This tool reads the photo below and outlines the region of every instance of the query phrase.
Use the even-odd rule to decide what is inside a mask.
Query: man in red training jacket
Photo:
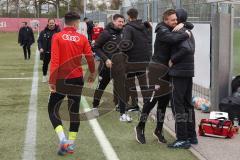
[[[91,82],[93,81],[95,72],[95,66],[91,48],[87,39],[85,36],[76,32],[80,22],[80,16],[75,12],[70,12],[65,15],[65,28],[61,32],[54,34],[52,41],[50,69],[49,86],[51,94],[49,99],[48,106],[49,117],[52,124],[58,136],[60,143],[58,153],[58,155],[62,155],[71,154],[74,152],[74,141],[76,140],[78,131],[80,125],[79,108],[82,89],[84,83],[83,80],[83,73],[81,64],[81,60],[83,56],[85,56],[90,72],[90,76],[88,77],[88,81]],[[68,107],[70,118],[70,125],[68,139],[66,137],[64,133],[61,117],[59,115],[59,111],[61,103],[65,96],[69,97],[68,98]]]
[[[99,36],[103,30],[104,29],[100,26],[99,25],[98,23],[95,23],[95,25],[93,29],[92,36],[92,40],[95,41]]]

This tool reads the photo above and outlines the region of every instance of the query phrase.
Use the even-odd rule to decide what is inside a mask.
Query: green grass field
[[[32,81],[31,79],[18,80],[11,80],[1,79],[11,77],[17,78],[32,77],[33,73],[34,55],[30,61],[24,61],[23,58],[22,48],[16,43],[17,37],[17,33],[0,33],[0,41],[1,47],[0,54],[0,98],[0,109],[1,113],[0,120],[0,141],[1,139],[0,148],[1,152],[0,153],[1,160],[21,160],[24,146],[25,134],[27,120],[29,101],[31,89]],[[113,111],[97,119],[111,145],[116,152],[120,160],[195,160],[196,158],[187,150],[170,150],[163,144],[158,144],[152,135],[155,124],[149,120],[146,130],[147,145],[140,145],[135,141],[133,129],[137,122],[137,115],[134,116],[134,121],[128,124],[119,122],[119,113],[114,111]],[[81,122],[80,130],[76,144],[76,150],[75,154],[64,157],[60,157],[56,155],[58,140],[48,118],[47,106],[49,93],[47,84],[41,82],[41,68],[42,62],[39,62],[39,77],[37,115],[37,126],[36,159],[39,160],[57,160],[61,159],[74,160],[102,160],[106,159],[101,147],[88,121]],[[166,137],[169,142],[175,140],[166,133],[165,132]],[[87,101],[91,104],[92,98],[90,97],[86,97]],[[32,53],[35,53],[36,45],[32,46]],[[112,102],[112,97],[106,97],[103,98]],[[68,128],[68,121],[63,124]],[[107,88],[111,92],[111,86]],[[84,107],[85,103],[80,106]]]

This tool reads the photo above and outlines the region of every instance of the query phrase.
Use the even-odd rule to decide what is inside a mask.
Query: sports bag
[[[232,138],[234,134],[233,126],[232,121],[224,119],[202,119],[199,126],[199,135],[202,136],[206,136],[222,138]]]
[[[219,105],[219,108],[221,112],[227,112],[229,115],[229,119],[233,121],[234,118],[238,118],[240,121],[240,96],[236,94],[239,92],[237,92],[232,96],[227,97],[223,99],[222,99]]]

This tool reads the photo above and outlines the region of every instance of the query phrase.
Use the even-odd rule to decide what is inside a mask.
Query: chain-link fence
[[[122,15],[125,15],[123,16],[127,17],[127,11],[131,8],[135,8],[137,9],[139,13],[139,17],[138,18],[143,20],[144,21],[151,21],[152,17],[152,2],[151,2],[147,0],[140,0],[138,1],[133,1],[130,3],[123,6],[120,10]]]
[[[106,12],[96,11],[92,11],[87,13],[86,12],[85,17],[86,17],[94,22],[104,22],[104,24],[107,24],[107,13]],[[80,16],[83,17],[84,17],[84,15]]]

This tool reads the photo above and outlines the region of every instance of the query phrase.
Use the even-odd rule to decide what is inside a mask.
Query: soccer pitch
[[[22,160],[28,115],[29,100],[31,94],[33,70],[35,56],[36,44],[32,47],[32,56],[30,61],[24,61],[22,50],[17,43],[17,33],[0,33],[0,42],[1,46],[0,55],[0,98],[0,109],[1,113],[0,120],[0,141],[1,139],[0,148],[1,152],[0,153],[1,160]],[[193,156],[191,152],[187,150],[169,150],[165,144],[158,144],[152,134],[155,126],[154,122],[149,121],[146,128],[146,135],[147,145],[139,145],[135,140],[135,136],[133,130],[137,123],[137,116],[134,116],[134,119],[132,123],[119,123],[119,113],[115,111],[112,111],[97,119],[98,122],[115,152],[119,160],[193,160],[198,159]],[[38,70],[39,79],[38,83],[37,106],[36,137],[35,154],[36,160],[55,160],[59,159],[76,160],[105,160],[106,158],[105,154],[91,126],[88,121],[82,121],[80,127],[78,138],[76,142],[76,146],[75,153],[64,157],[60,157],[56,154],[58,145],[58,140],[50,122],[48,116],[47,106],[49,93],[47,84],[41,82],[41,71],[42,63],[40,60]],[[175,140],[165,132],[164,133],[169,143]],[[92,97],[85,97],[91,108]],[[66,132],[68,128],[68,122],[64,122]],[[105,97],[104,98],[112,102],[112,97]],[[86,103],[81,103],[81,108],[85,107]],[[112,87],[107,87],[110,92]],[[6,79],[4,78],[18,78],[16,79]]]

